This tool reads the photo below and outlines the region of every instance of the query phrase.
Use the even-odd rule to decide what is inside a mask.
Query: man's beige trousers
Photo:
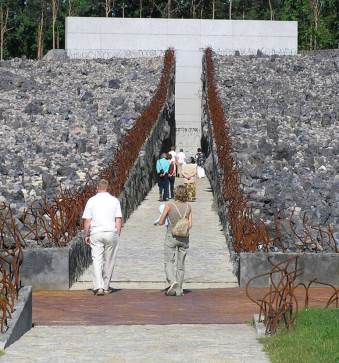
[[[101,289],[108,290],[113,271],[115,263],[118,246],[118,237],[117,233],[113,232],[99,232],[91,236],[91,252],[93,263],[93,285],[94,290]]]

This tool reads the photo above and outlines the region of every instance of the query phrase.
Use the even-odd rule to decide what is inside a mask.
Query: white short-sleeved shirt
[[[91,235],[100,232],[116,232],[115,218],[122,218],[121,208],[119,200],[107,192],[99,192],[88,200],[82,217],[84,219],[91,219]]]
[[[175,160],[176,158],[176,152],[174,150],[170,150],[172,151],[169,151],[169,153],[171,156],[171,160]]]

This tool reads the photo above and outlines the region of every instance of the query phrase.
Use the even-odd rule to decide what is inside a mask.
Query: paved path
[[[0,361],[4,363],[87,363],[122,363],[126,362],[151,363],[169,362],[192,363],[265,363],[269,362],[258,344],[253,328],[246,325],[213,325],[182,325],[104,326],[35,327],[19,341],[8,348],[4,357]]]
[[[91,268],[86,271],[71,291],[35,292],[33,296],[33,320],[36,326],[17,342],[8,348],[1,362],[8,363],[29,363],[122,362],[157,363],[161,362],[200,363],[218,362],[237,363],[268,363],[252,327],[243,323],[251,318],[252,313],[257,311],[255,306],[245,297],[243,289],[238,289],[236,279],[233,274],[225,239],[217,214],[213,208],[212,193],[207,179],[198,182],[197,202],[193,203],[193,227],[190,238],[190,247],[186,264],[185,295],[181,297],[167,297],[158,290],[164,288],[163,247],[165,228],[153,225],[153,221],[158,218],[158,194],[156,186],[126,223],[121,240],[112,285],[121,289],[108,296],[96,297],[87,289],[91,287]]]
[[[134,289],[125,289],[117,291],[108,296],[96,297],[89,291],[80,290],[74,291],[42,291],[33,293],[33,321],[35,325],[108,325],[179,324],[242,324],[252,320],[253,314],[258,313],[258,307],[247,298],[243,288],[214,289],[194,289],[188,292],[182,297],[167,297],[158,290]],[[313,307],[324,307],[329,297],[333,294],[333,290],[329,288],[311,288],[309,296],[309,304]],[[260,299],[267,293],[267,289],[251,289],[251,296]],[[298,301],[302,304],[305,290],[301,288],[296,290]]]
[[[154,226],[153,222],[159,217],[158,187],[154,187],[146,198],[125,224],[120,243],[115,270],[113,276],[112,286],[116,288],[164,288],[163,254],[163,244],[165,233],[165,227]],[[208,180],[205,178],[198,181],[197,190],[197,201],[192,203],[193,217],[193,226],[190,237],[190,247],[186,262],[185,287],[190,288],[234,287],[238,285],[236,279],[232,272],[232,268],[227,247],[218,216],[213,207],[213,197]],[[92,284],[92,268],[90,267],[72,288],[77,289],[91,288]]]

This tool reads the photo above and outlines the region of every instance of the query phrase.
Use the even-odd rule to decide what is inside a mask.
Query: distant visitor
[[[205,159],[206,161],[205,157],[204,153],[203,153],[201,148],[198,148],[197,151],[197,153],[195,157],[196,162],[197,166],[197,177],[200,178],[204,178],[205,176],[205,171],[204,169]]]
[[[190,162],[189,164],[185,164],[182,166],[182,170],[181,172],[184,179],[184,182],[186,186],[189,201],[195,201],[196,197],[196,184],[197,166],[195,162],[195,158],[191,156]]]
[[[156,169],[158,177],[159,195],[159,200],[162,201],[167,201],[169,198],[169,175],[170,162],[167,158],[167,154],[166,153],[162,153],[156,163]]]

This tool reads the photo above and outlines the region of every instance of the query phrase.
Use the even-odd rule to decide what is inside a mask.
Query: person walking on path
[[[197,166],[197,177],[200,178],[204,178],[205,176],[204,163],[205,165],[205,156],[200,147],[199,149],[198,147],[197,152],[197,153],[195,157],[196,162]]]
[[[182,170],[182,175],[184,178],[184,182],[186,186],[188,194],[188,200],[193,202],[196,198],[196,181],[197,167],[195,163],[195,160],[192,156],[189,164],[187,164],[183,165]]]
[[[178,185],[175,190],[175,201],[167,203],[160,218],[159,225],[163,225],[167,219],[169,223],[167,229],[164,247],[164,263],[166,278],[169,286],[166,290],[166,295],[173,296],[183,296],[183,287],[185,268],[185,261],[189,244],[189,231],[192,227],[192,213],[190,204],[187,202],[188,198],[186,187],[183,185]]]
[[[84,220],[84,235],[85,243],[90,245],[93,264],[93,290],[96,295],[102,295],[111,293],[110,282],[114,267],[119,238],[121,233],[122,223],[122,216],[120,203],[118,199],[111,195],[108,191],[109,184],[107,180],[101,179],[98,184],[97,189],[97,194],[89,199],[86,204],[82,217]]]
[[[178,177],[182,177],[182,175],[181,171],[183,166],[186,162],[186,156],[182,149],[180,149],[180,151],[176,156],[177,171],[177,175]]]
[[[171,154],[168,154],[168,159],[170,163],[168,178],[169,177],[170,197],[170,199],[174,199],[174,189],[176,174],[176,163],[175,158],[171,157]]]
[[[168,175],[169,171],[170,163],[167,159],[167,155],[166,153],[162,153],[157,161],[156,166],[156,168],[158,176],[159,196],[159,200],[162,201],[167,201],[169,198],[169,180]]]
[[[176,154],[177,154],[175,150],[176,150],[176,147],[174,146],[172,146],[169,152],[169,153],[171,156],[171,160],[174,160],[175,162],[176,158]]]

